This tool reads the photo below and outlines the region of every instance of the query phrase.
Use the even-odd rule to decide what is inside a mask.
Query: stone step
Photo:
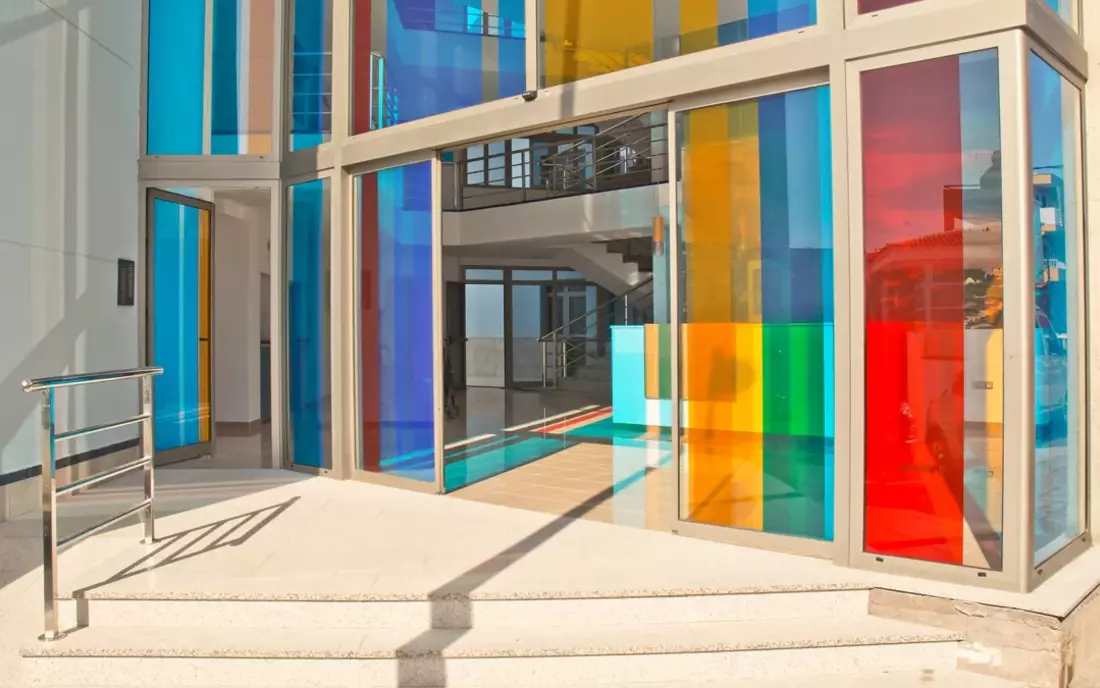
[[[23,651],[23,680],[27,685],[212,686],[234,685],[285,688],[304,685],[319,686],[490,688],[551,685],[603,686],[629,683],[738,681],[836,675],[868,675],[894,671],[939,673],[955,671],[958,634],[870,616],[850,618],[729,623],[660,624],[590,627],[408,631],[376,630],[263,629],[248,633],[236,628],[84,628],[55,643],[33,643]]]
[[[851,618],[868,614],[869,592],[865,590],[825,590],[801,592],[569,598],[563,599],[471,599],[461,596],[443,596],[439,599],[387,599],[383,596],[359,599],[312,597],[232,597],[204,598],[190,595],[139,599],[89,593],[90,599],[64,599],[62,609],[62,627],[89,626],[125,626],[356,629],[404,628],[417,630],[457,628],[575,627],[665,623],[669,624],[823,618]]]

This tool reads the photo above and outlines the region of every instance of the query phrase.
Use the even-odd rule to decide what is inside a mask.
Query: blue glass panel
[[[438,341],[433,333],[432,310],[433,274],[431,251],[432,224],[431,162],[423,162],[357,177],[358,222],[361,233],[361,404],[363,419],[361,469],[434,483],[434,354]]]
[[[237,154],[239,149],[238,90],[238,62],[239,0],[213,0],[212,92],[211,97],[211,154]]]
[[[290,147],[291,151],[314,147],[331,139],[331,70],[332,0],[294,0],[293,43],[291,93],[292,105]]]
[[[200,210],[162,199],[155,199],[152,231],[153,255],[153,333],[152,364],[164,368],[164,373],[154,378],[154,416],[155,450],[161,451],[194,444],[200,441],[199,274]]]
[[[314,467],[331,467],[331,402],[328,359],[330,313],[327,298],[329,275],[328,247],[329,237],[329,179],[318,179],[290,187],[288,248],[289,252],[288,298],[289,370],[288,389],[289,393],[292,458],[295,464]]]
[[[148,22],[147,152],[151,155],[198,155],[203,153],[204,67],[205,39],[205,0],[150,0]]]
[[[1081,94],[1047,63],[1034,54],[1030,55],[1030,101],[1033,178],[1033,231],[1035,294],[1035,465],[1034,564],[1038,565],[1056,553],[1082,532],[1083,493],[1079,412],[1081,380],[1078,375],[1082,336],[1077,314],[1081,274],[1077,199],[1079,142],[1078,119]]]

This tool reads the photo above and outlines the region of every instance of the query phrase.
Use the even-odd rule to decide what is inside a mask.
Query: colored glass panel
[[[1079,225],[1080,92],[1043,59],[1032,53],[1030,57],[1030,119],[1033,195],[1032,241],[1034,254],[1035,303],[1035,462],[1034,565],[1039,565],[1083,532],[1084,483],[1080,416],[1083,338],[1080,320],[1081,258],[1081,231]]]
[[[862,14],[884,10],[904,5],[913,4],[923,0],[858,0],[857,8],[859,13]]]
[[[525,56],[525,0],[466,0],[460,4],[449,0],[353,0],[352,45],[352,134],[356,134],[387,127],[522,93],[526,86]]]
[[[290,150],[294,151],[317,146],[331,139],[332,67],[332,0],[293,0],[293,16],[290,141]]]
[[[289,186],[288,221],[288,375],[290,442],[293,462],[297,465],[329,469],[332,465],[332,437],[330,372],[329,363],[331,311],[328,297],[330,281],[330,183],[328,179],[319,179]]]
[[[163,367],[165,373],[154,378],[154,425],[156,450],[162,451],[209,441],[211,432],[210,359],[210,219],[208,211],[156,197],[153,201],[152,244],[152,365]]]
[[[272,129],[274,117],[274,60],[276,0],[151,0],[149,5],[147,151],[148,155],[265,154],[272,151]],[[210,74],[205,71],[207,49],[210,53]],[[209,98],[209,114],[205,113],[205,99]]]
[[[640,3],[633,0],[541,0],[544,17],[541,84],[547,88],[660,60],[806,27],[816,24],[816,0],[665,0],[653,3]]]
[[[1046,4],[1057,13],[1068,24],[1072,27],[1076,28],[1077,24],[1076,19],[1077,9],[1076,0],[1045,0]]]
[[[203,153],[205,33],[205,0],[149,0],[148,21],[147,153],[151,155],[198,155]]]
[[[678,116],[682,162],[681,203],[684,324],[679,334],[681,355],[682,447],[687,495],[683,517],[697,522],[826,540],[833,538],[833,367],[832,194],[828,87],[820,87],[691,111]],[[652,340],[660,352],[660,329],[645,337],[646,356]]]
[[[361,312],[360,350],[361,354],[362,470],[429,482],[435,482],[434,363],[435,347],[442,345],[433,332],[433,299],[431,162],[423,162],[358,176],[356,189],[361,258],[360,294]]]
[[[874,553],[997,570],[1002,567],[1003,463],[1003,298],[1001,145],[998,52],[991,50],[867,71],[861,76],[865,309],[865,550]]]

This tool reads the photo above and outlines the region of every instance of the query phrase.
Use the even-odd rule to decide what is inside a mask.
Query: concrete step
[[[475,599],[447,597],[431,601],[424,599],[368,599],[222,598],[210,599],[176,598],[131,599],[108,597],[63,601],[63,627],[157,627],[283,628],[314,629],[427,629],[483,628],[576,627],[666,623],[671,624],[825,618],[851,618],[868,614],[869,592],[865,590],[827,590],[806,592],[551,599]]]
[[[943,673],[955,671],[958,634],[870,616],[849,618],[728,623],[634,624],[623,626],[410,631],[372,630],[266,629],[243,633],[241,629],[136,627],[82,629],[55,643],[34,643],[23,650],[23,680],[27,685],[212,686],[333,686],[486,688],[551,685],[618,685],[631,683],[736,681],[838,675],[872,675],[886,672]]]

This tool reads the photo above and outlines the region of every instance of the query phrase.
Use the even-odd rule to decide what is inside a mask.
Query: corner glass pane
[[[290,447],[293,464],[317,468],[332,468],[332,435],[330,372],[329,364],[330,338],[330,182],[327,178],[305,182],[289,187],[287,252],[288,280],[288,379]]]
[[[362,451],[359,461],[359,469],[426,482],[435,482],[434,352],[444,344],[433,334],[432,200],[432,163],[427,161],[362,175],[356,178],[357,225],[360,236],[360,382],[362,425]]]
[[[669,58],[815,25],[817,0],[665,0],[651,3],[632,0],[540,0],[543,19],[541,82],[543,87],[556,86]]]
[[[294,151],[317,146],[331,140],[332,66],[332,0],[292,0],[292,43],[290,92],[291,104],[290,127],[290,150]]]
[[[147,155],[262,155],[273,151],[274,95],[274,65],[276,0],[168,0],[149,0],[148,21]],[[210,57],[208,74],[206,56],[209,50]]]
[[[863,14],[889,9],[922,1],[923,0],[858,0],[857,5],[858,13]]]
[[[833,242],[829,88],[819,87],[678,114],[682,163],[682,323],[680,345],[684,500],[681,504],[681,518],[701,523],[823,540],[833,538],[834,394]]]
[[[439,0],[352,0],[352,54],[351,134],[358,134],[520,94],[526,89],[525,0],[497,0],[491,3],[474,2],[462,3]]]
[[[1083,383],[1081,361],[1083,338],[1079,317],[1081,282],[1080,229],[1078,225],[1078,176],[1080,92],[1039,56],[1030,54],[1030,115],[1033,197],[1032,241],[1034,253],[1035,299],[1035,462],[1034,565],[1039,565],[1083,532],[1083,509],[1085,486],[1081,481],[1083,436],[1079,421]]]
[[[1001,140],[998,56],[995,49],[867,71],[861,75],[865,310],[865,552],[994,570],[1002,569],[1004,373]]]

